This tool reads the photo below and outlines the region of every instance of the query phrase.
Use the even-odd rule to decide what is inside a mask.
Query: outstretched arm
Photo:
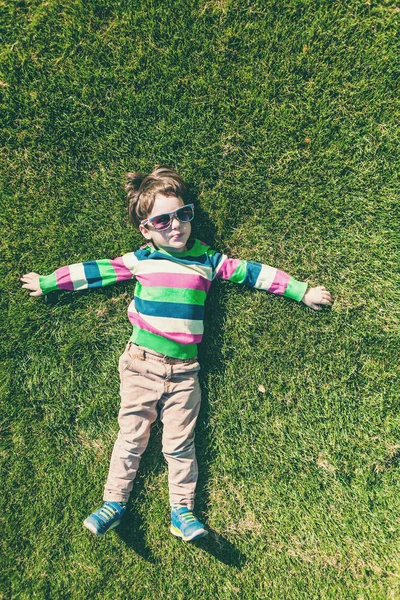
[[[30,296],[39,296],[53,291],[60,290],[78,291],[98,287],[103,287],[121,281],[130,279],[134,276],[139,261],[134,251],[112,260],[108,259],[103,259],[96,261],[89,261],[62,267],[58,269],[53,273],[46,276],[42,276],[36,273],[29,273],[23,276],[20,280],[25,284],[21,287],[31,290]]]
[[[267,291],[274,294],[290,298],[299,302],[301,301],[314,310],[320,310],[324,306],[332,305],[333,301],[330,292],[323,286],[308,289],[308,283],[298,281],[285,272],[270,266],[257,262],[234,259],[215,251],[210,250],[215,267],[214,277],[227,280],[246,285],[253,288]]]

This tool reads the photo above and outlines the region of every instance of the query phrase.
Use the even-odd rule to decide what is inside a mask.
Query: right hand
[[[39,280],[40,275],[36,273],[32,272],[24,275],[19,279],[25,284],[21,287],[33,291],[28,295],[33,296],[39,296],[44,295],[40,287]]]

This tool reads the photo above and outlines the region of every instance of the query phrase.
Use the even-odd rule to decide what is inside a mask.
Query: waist
[[[171,357],[166,355],[144,347],[129,341],[126,347],[127,351],[132,358],[138,358],[141,360],[145,360],[147,356],[151,357],[153,360],[157,360],[166,364],[192,364],[198,361],[197,356],[193,358],[185,359]]]

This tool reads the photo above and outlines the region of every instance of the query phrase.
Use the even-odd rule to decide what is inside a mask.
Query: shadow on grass
[[[151,427],[149,442],[145,451],[142,456],[139,468],[130,499],[127,505],[127,510],[120,526],[115,531],[119,538],[132,550],[149,563],[154,564],[158,562],[146,542],[146,537],[145,526],[141,511],[136,509],[136,505],[145,494],[145,483],[151,473],[156,474],[162,470],[165,464],[162,453],[162,427],[158,417]]]
[[[202,391],[202,404],[196,428],[196,452],[199,469],[199,474],[196,495],[196,510],[199,515],[209,512],[210,502],[207,484],[209,480],[211,467],[215,459],[209,425],[210,410],[205,380],[213,372],[223,373],[225,363],[221,358],[221,325],[225,311],[227,290],[217,284],[209,293],[209,297],[205,309],[205,333],[199,351],[199,360],[201,365],[200,380]],[[145,560],[151,563],[158,562],[147,545],[143,521],[139,511],[128,509],[133,506],[130,502],[122,525],[115,531],[122,541]],[[209,554],[222,563],[242,569],[246,561],[245,555],[236,549],[231,542],[213,530],[209,530],[209,535],[202,539],[189,543]],[[140,498],[144,490],[144,482],[150,472],[157,473],[164,465],[161,446],[161,429],[158,421],[153,425],[148,447],[141,460],[140,477],[136,480],[133,492],[134,498]],[[193,231],[193,236],[205,241],[215,249],[215,229],[199,206],[196,213],[201,213],[200,218],[202,225],[201,231]]]
[[[150,549],[146,544],[142,518],[139,512],[129,509],[129,503],[128,505],[128,509],[124,517],[122,524],[116,529],[116,533],[123,542],[132,550],[140,556],[146,561],[152,564],[156,564],[157,560],[153,555]]]
[[[210,425],[210,410],[206,382],[207,378],[214,373],[222,374],[225,368],[225,362],[221,357],[222,325],[226,311],[226,299],[230,289],[217,282],[209,292],[205,308],[205,331],[202,343],[199,348],[199,361],[201,365],[200,380],[202,392],[202,404],[196,428],[196,452],[199,469],[199,474],[196,492],[196,511],[199,515],[208,513],[210,506],[208,487],[211,468],[217,458],[214,453]],[[150,473],[158,473],[164,466],[161,444],[161,427],[158,419],[153,426],[148,446],[142,457],[138,476],[135,482],[131,499],[122,523],[115,531],[116,535],[131,549],[149,563],[158,562],[146,542],[145,524],[140,512],[133,507],[137,500],[146,495],[144,485]],[[222,563],[240,568],[245,564],[245,556],[240,552],[225,538],[213,530],[209,530],[209,534],[206,538],[193,542],[199,549],[210,554]],[[120,283],[117,287],[82,291],[78,298],[68,293],[49,294],[44,300],[52,306],[63,306],[75,308],[81,303],[87,303],[85,297],[95,293],[111,298],[132,293],[131,283]],[[211,248],[222,251],[216,239],[216,228],[200,207],[196,207],[199,226],[194,226],[192,237],[205,241]],[[68,347],[65,351],[76,356],[82,342],[80,338],[72,348]]]
[[[231,542],[213,530],[209,529],[209,535],[205,538],[187,543],[196,547],[200,550],[213,556],[215,559],[224,564],[242,570],[246,562],[246,557],[241,551],[237,550]],[[147,562],[154,564],[160,562],[153,554],[146,544],[143,528],[143,522],[139,513],[128,510],[124,518],[123,525],[116,530],[116,533],[125,544]]]
[[[194,542],[190,542],[203,551],[211,555],[217,560],[229,566],[233,566],[240,570],[243,568],[246,562],[246,556],[240,551],[228,540],[213,530],[209,528],[209,535],[206,537]]]
[[[212,465],[217,458],[212,450],[213,445],[209,426],[210,414],[210,409],[207,390],[203,380],[211,372],[222,372],[224,368],[223,362],[218,358],[220,351],[216,343],[216,337],[210,334],[212,339],[205,339],[207,351],[203,350],[205,356],[203,360],[199,356],[202,367],[200,378],[202,385],[202,403],[196,430],[196,452],[199,470],[199,474],[196,492],[196,511],[201,520],[203,514],[207,514],[211,506],[208,490],[208,483]],[[153,556],[151,549],[146,545],[144,523],[139,512],[133,509],[130,501],[122,526],[115,531],[121,540],[131,549],[148,562],[154,564],[158,562],[157,558]],[[162,446],[161,441],[162,427],[158,420],[153,426],[148,446],[142,458],[138,477],[133,488],[133,498],[138,499],[144,492],[144,485],[150,473],[156,473],[163,469],[165,464],[162,454]],[[246,562],[246,556],[240,551],[227,539],[212,529],[208,529],[209,533],[207,537],[188,543],[209,554],[222,563],[237,568],[241,570]],[[218,309],[213,312],[212,320],[217,321],[220,313]],[[215,332],[215,328],[210,327],[210,331]]]
[[[162,455],[162,426],[158,420],[153,424],[148,446],[141,460],[139,475],[135,481],[131,499],[128,504],[128,508],[120,527],[115,529],[115,534],[132,550],[149,563],[156,564],[159,560],[148,546],[146,540],[145,524],[140,512],[135,509],[135,504],[145,493],[145,483],[151,473],[156,474],[164,468],[165,462]],[[206,491],[210,468],[213,462],[213,457],[209,450],[210,446],[210,441],[205,434],[207,430],[207,418],[208,410],[207,393],[203,391],[202,403],[203,425],[199,427],[197,437],[202,439],[200,451],[197,452],[199,467],[199,477],[197,489],[196,509],[201,519],[201,513],[207,512],[210,505],[209,495]],[[246,562],[246,556],[240,551],[227,539],[208,527],[209,535],[206,537],[186,544],[196,547],[203,552],[211,555],[221,563],[237,568],[241,570]],[[178,543],[185,543],[177,539]]]

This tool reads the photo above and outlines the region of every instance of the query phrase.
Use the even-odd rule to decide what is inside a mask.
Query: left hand
[[[332,306],[333,302],[332,296],[329,291],[327,291],[325,287],[321,286],[316,287],[308,289],[302,299],[302,302],[306,304],[309,307],[315,310],[321,310],[325,306]]]
[[[28,295],[33,296],[39,296],[43,295],[40,285],[40,275],[34,272],[32,272],[22,276],[20,279],[24,284],[22,287],[33,291]]]

